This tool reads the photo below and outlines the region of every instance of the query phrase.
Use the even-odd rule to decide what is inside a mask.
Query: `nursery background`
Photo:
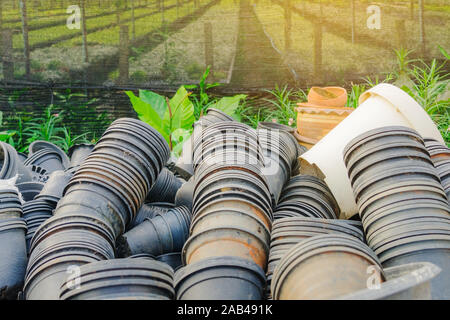
[[[57,130],[42,135],[56,135],[68,144],[74,139],[96,140],[113,118],[134,115],[132,104],[124,90],[148,89],[171,96],[182,84],[192,91],[197,113],[217,97],[245,94],[238,100],[242,121],[253,124],[266,119],[288,124],[295,116],[294,108],[297,102],[306,100],[307,89],[316,85],[338,85],[349,89],[348,107],[356,107],[359,95],[369,88],[381,82],[394,83],[412,95],[431,114],[448,144],[449,104],[448,53],[450,49],[450,0],[375,1],[355,0],[88,0],[0,0],[0,104],[2,127],[15,131],[12,138],[19,149],[42,133],[22,132],[21,128],[40,130],[51,122]]]

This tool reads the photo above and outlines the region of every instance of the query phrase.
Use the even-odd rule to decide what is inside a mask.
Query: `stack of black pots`
[[[27,224],[27,231],[26,238],[27,248],[27,252],[29,252],[32,237],[36,231],[40,226],[43,223],[48,219],[52,217],[54,208],[54,206],[43,200],[32,200],[27,202],[22,205],[23,211],[23,217]]]
[[[177,177],[170,171],[166,168],[163,168],[155,183],[147,195],[146,200],[147,203],[159,202],[163,202],[174,203],[177,191],[179,190],[184,181]]]
[[[26,168],[24,164],[20,160],[18,155],[15,149],[10,145],[6,143],[0,141],[0,180],[9,179],[18,176],[16,183],[20,183],[32,181],[32,174],[29,168]]]
[[[441,181],[441,183],[449,201],[450,201],[450,148],[433,139],[428,138],[424,139],[426,147],[431,157],[431,159],[437,171],[437,173]]]
[[[257,132],[259,142],[262,148],[265,160],[265,164],[264,173],[267,179],[272,198],[272,201],[275,206],[278,203],[280,195],[284,185],[288,182],[295,166],[298,161],[298,151],[296,147],[298,143],[290,138],[291,134],[278,130],[258,129]]]
[[[66,154],[58,147],[52,143],[45,141],[34,141],[29,147],[29,153],[27,158],[24,163],[25,166],[37,166],[44,169],[49,173],[59,170],[65,171],[64,170],[69,167],[70,160]]]
[[[72,268],[92,262],[114,258],[114,249],[116,239],[134,219],[138,210],[142,205],[147,194],[169,157],[170,150],[164,138],[154,129],[141,121],[129,118],[122,118],[113,122],[103,135],[93,150],[76,171],[64,190],[63,196],[59,201],[53,217],[44,222],[36,231],[32,239],[30,247],[31,252],[28,264],[24,290],[25,299],[59,299],[59,289],[67,274],[67,268]]]
[[[234,121],[232,117],[219,110],[213,108],[209,108],[206,113],[207,114],[201,116],[200,120],[193,124],[193,134],[189,138],[183,145],[183,150],[181,156],[178,160],[175,166],[175,169],[180,176],[186,180],[188,180],[194,175],[193,162],[193,153],[194,141],[196,136],[198,132],[210,125],[218,122],[229,121]]]
[[[178,207],[179,206],[183,205],[187,207],[192,211],[193,205],[193,196],[195,185],[195,181],[194,177],[191,177],[187,182],[183,184],[177,192],[175,199],[175,203]]]
[[[0,277],[0,299],[15,299],[23,284],[27,260],[25,237],[27,229],[26,224],[22,217],[22,206],[17,189],[13,187],[2,187],[0,190]]]
[[[282,124],[271,122],[258,122],[258,129],[262,129],[275,131],[285,135],[283,139],[287,139],[291,140],[290,145],[293,145],[297,153],[294,161],[292,164],[292,175],[297,175],[300,168],[300,163],[298,159],[301,155],[307,151],[307,148],[299,144],[294,134],[295,134],[296,129]]]
[[[78,168],[90,154],[94,147],[94,145],[90,144],[86,144],[85,143],[81,144],[74,145],[70,148],[69,148],[68,152],[70,159],[70,163],[68,168]]]
[[[274,219],[289,217],[312,217],[328,219],[338,219],[340,212],[337,202],[325,182],[317,177],[306,175],[299,175],[291,178],[289,182],[284,187],[274,214]]]
[[[132,259],[115,259],[86,264],[79,268],[78,278],[68,278],[62,285],[60,291],[60,300],[173,300],[175,293],[173,286],[173,270],[167,264],[159,262],[147,257],[135,257]]]
[[[172,258],[177,255],[179,260],[181,250],[185,242],[189,235],[189,230],[191,219],[191,211],[187,208],[182,206],[159,212],[152,218],[146,218],[139,224],[118,238],[117,243],[117,253],[122,257],[128,257],[133,255],[145,253],[155,256],[159,256],[168,254],[168,259]]]
[[[149,218],[150,219],[154,217],[158,214],[162,214],[167,212],[171,209],[175,208],[175,205],[173,203],[163,202],[156,202],[148,204],[144,203],[139,210],[135,218],[130,225],[127,231],[133,228],[142,223],[145,219]]]
[[[375,251],[384,267],[388,267],[415,262],[430,262],[439,266],[442,270],[441,274],[432,280],[432,297],[436,299],[450,299],[450,210],[448,201],[435,168],[421,136],[410,128],[396,126],[375,129],[358,136],[347,145],[344,151],[344,160],[352,186],[369,246]]]
[[[274,300],[303,300],[334,299],[363,289],[367,289],[368,285],[377,285],[382,283],[385,279],[379,259],[373,251],[357,237],[340,232],[330,234],[313,236],[299,242],[290,248],[282,257],[274,271],[271,287]]]
[[[194,155],[195,185],[193,195],[193,219],[189,238],[184,246],[182,255],[183,261],[187,266],[179,270],[176,276],[176,288],[189,287],[190,294],[178,291],[178,299],[228,299],[235,293],[235,298],[250,299],[262,299],[264,271],[268,258],[272,217],[272,200],[267,181],[263,173],[264,165],[264,155],[255,130],[243,124],[231,121],[214,123],[196,132],[194,139]],[[203,283],[210,288],[222,286],[229,281],[230,291],[220,290],[215,293],[201,288]],[[222,278],[214,278],[214,274],[224,273]],[[242,283],[238,284],[232,280],[232,275]],[[245,294],[236,294],[240,289]],[[243,280],[250,277],[255,280]]]
[[[267,278],[266,297],[271,300],[270,286],[274,271],[280,260],[286,253],[289,249],[304,239],[319,235],[334,233],[342,234],[351,236],[360,241],[365,242],[364,234],[362,230],[362,224],[358,222],[346,220],[312,218],[306,217],[289,217],[280,219],[274,220],[271,236],[271,244],[267,272]]]
[[[45,184],[41,182],[37,182],[32,181],[28,182],[25,182],[17,184],[15,184],[22,196],[23,201],[27,202],[33,200],[42,190]]]
[[[57,170],[52,172],[49,176],[49,178],[43,187],[39,194],[34,197],[35,200],[41,200],[46,202],[51,205],[53,209],[56,207],[59,201],[62,197],[64,188],[66,187],[73,175],[71,172],[64,171],[60,170]]]

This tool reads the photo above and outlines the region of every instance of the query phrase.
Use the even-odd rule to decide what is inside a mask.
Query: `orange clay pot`
[[[346,107],[347,99],[347,93],[345,88],[335,87],[326,87],[324,88],[312,87],[308,95],[308,103],[298,103],[297,113],[297,128],[295,135],[299,143],[309,149],[327,134],[352,112],[355,109]]]
[[[345,107],[347,100],[347,92],[345,88],[339,87],[312,87],[308,94],[308,103],[314,105],[320,106],[337,107]]]

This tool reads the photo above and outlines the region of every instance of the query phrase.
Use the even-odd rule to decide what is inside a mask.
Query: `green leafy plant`
[[[295,112],[296,102],[292,98],[296,96],[298,97],[298,92],[294,93],[292,89],[290,89],[286,86],[279,88],[278,85],[272,90],[264,90],[273,96],[275,98],[264,98],[264,100],[270,103],[275,109],[269,114],[270,120],[275,120],[279,123],[291,126],[293,123],[293,121],[296,117],[296,110]]]
[[[190,93],[186,90],[184,86],[181,86],[173,97],[169,99],[151,91],[145,90],[139,90],[139,98],[131,91],[125,91],[129,97],[134,109],[138,115],[139,119],[147,123],[160,132],[167,142],[174,153],[180,151],[180,147],[176,146],[180,144],[191,134],[193,124],[195,120],[194,113],[194,106],[189,99]]]
[[[200,79],[198,84],[190,85],[185,85],[185,88],[189,90],[195,90],[191,97],[193,101],[194,105],[194,110],[195,118],[198,119],[200,118],[210,105],[214,103],[214,100],[208,95],[207,90],[221,85],[218,83],[207,83],[207,79],[209,75],[210,71],[210,67],[209,65],[202,75]]]
[[[61,137],[57,136],[56,139],[59,140],[59,144],[65,152],[69,152],[67,151],[74,145],[78,143],[88,143],[88,141],[86,137],[88,133],[86,131],[86,133],[74,136],[71,133],[70,129],[65,127],[63,127],[61,131],[65,137]]]
[[[4,131],[0,131],[0,141],[5,142],[9,142],[11,139],[16,133],[14,130],[8,130]],[[0,111],[0,125],[3,126],[3,112]]]
[[[359,99],[362,93],[366,90],[366,86],[363,84],[354,84],[352,83],[351,89],[348,95],[348,97],[346,107],[355,108],[357,108],[359,104]]]
[[[33,121],[28,122],[23,130],[23,133],[26,138],[26,143],[29,144],[37,140],[43,140],[52,142],[56,144],[60,145],[60,140],[58,135],[64,132],[60,124],[62,120],[62,111],[58,114],[53,112],[54,107],[55,106],[51,105],[46,108],[42,117],[37,118]]]

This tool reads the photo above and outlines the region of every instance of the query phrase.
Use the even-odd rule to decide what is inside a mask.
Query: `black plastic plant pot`
[[[183,267],[176,272],[174,282],[177,295],[177,300],[259,300],[263,299],[263,289],[266,279],[263,270],[256,264],[248,260],[235,257],[222,257],[206,259],[196,263]]]
[[[99,185],[95,184],[84,183],[71,187],[64,197],[58,202],[58,206],[55,210],[55,215],[59,215],[77,213],[82,213],[87,214],[106,222],[114,231],[115,237],[123,233],[126,227],[129,218],[127,210],[122,200],[118,195]]]
[[[33,200],[35,196],[39,194],[42,190],[44,186],[44,183],[36,182],[23,182],[25,183],[20,183],[16,185],[23,198],[24,201],[27,202]]]
[[[156,181],[147,195],[145,201],[149,203],[156,202],[167,202],[174,203],[177,192],[183,184],[181,180],[176,177],[173,173],[166,168],[163,168],[160,173]]]
[[[62,171],[55,171],[50,174],[49,179],[45,184],[43,188],[39,194],[34,198],[37,199],[44,200],[52,204],[56,207],[58,201],[62,198],[64,189],[69,182],[72,177],[72,174]]]
[[[191,210],[192,212],[193,204],[193,197],[195,185],[194,177],[191,177],[187,182],[183,184],[177,192],[177,193],[175,197],[175,205],[178,206],[185,206]]]
[[[157,256],[156,258],[157,260],[165,263],[172,267],[173,270],[176,271],[184,265],[182,263],[181,252],[175,252],[173,253],[169,253]]]
[[[49,173],[60,170],[64,171],[67,168],[66,165],[67,156],[65,154],[63,155],[58,151],[51,149],[45,148],[37,151],[28,157],[24,164],[27,166],[31,165],[35,165],[43,168]]]
[[[0,299],[15,300],[19,291],[21,290],[24,281],[27,262],[27,256],[25,236],[27,230],[25,220],[18,218],[12,218],[14,219],[0,220],[0,243],[2,244],[0,248]]]
[[[104,245],[105,249],[111,252],[110,248],[114,246],[114,236],[112,228],[102,220],[84,213],[79,212],[68,215],[56,215],[46,221],[37,229],[32,242],[32,251],[45,239],[50,236],[55,238],[60,232],[63,236],[70,232],[74,232],[78,230],[85,232],[91,233],[97,237],[102,237],[110,245]]]
[[[75,287],[72,284],[71,279],[67,279],[61,287],[60,294],[61,300],[100,300],[113,298],[123,300],[136,298],[136,296],[158,299],[173,299],[175,293],[173,287],[173,272],[170,266],[155,260],[141,259],[113,259],[84,265],[80,267],[80,281],[82,285]]]
[[[70,253],[72,254],[63,254],[59,257],[46,262],[42,264],[31,273],[27,274],[24,287],[24,294],[25,300],[59,300],[60,287],[68,276],[76,272],[76,268],[84,264],[98,261],[98,258],[89,255]]]
[[[61,155],[61,157],[63,161],[63,165],[67,168],[70,162],[70,161],[65,152],[60,148],[56,145],[48,141],[39,140],[32,142],[29,146],[28,151],[28,155],[29,157],[41,150],[45,149],[49,149],[54,151]]]
[[[338,298],[340,300],[428,300],[432,299],[431,290],[430,291],[431,284],[430,282],[439,275],[442,270],[434,264],[425,262],[418,263],[413,263],[392,267],[384,268],[384,272],[386,277],[386,282],[382,283],[376,290],[370,289],[366,289],[349,294]]]
[[[436,300],[450,300],[450,245],[446,248],[441,248],[420,250],[406,254],[396,256],[383,262],[383,267],[387,268],[392,267],[400,266],[405,264],[423,262],[429,262],[439,267],[441,271],[438,275],[431,280],[431,299]]]
[[[95,146],[91,144],[76,144],[69,149],[68,152],[70,159],[70,163],[69,167],[76,167],[82,164],[85,159],[89,156],[94,147]]]
[[[380,262],[374,252],[362,242],[353,237],[340,234],[331,234],[311,237],[300,242],[292,247],[282,258],[274,271],[271,286],[272,295],[275,300],[318,299],[332,299],[367,287],[367,271],[370,266],[380,270],[380,282],[384,281],[384,276]]]
[[[171,209],[175,207],[175,205],[171,203],[163,202],[154,202],[156,203],[147,204],[143,204],[139,211],[138,212],[135,219],[132,222],[128,228],[128,230],[132,229],[133,228],[141,223],[146,219],[148,218],[150,219],[154,217],[158,214],[163,214],[167,212]]]
[[[141,223],[118,238],[117,243],[117,253],[122,257],[143,253],[151,254],[157,256],[166,253],[182,251],[181,250],[189,234],[190,217],[188,210],[175,208],[163,214],[157,214],[154,218],[145,220]]]

